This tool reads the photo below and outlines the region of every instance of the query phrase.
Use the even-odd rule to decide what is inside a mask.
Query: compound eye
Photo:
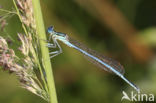
[[[49,28],[48,26],[47,32],[51,34],[54,30],[53,27],[54,26],[50,26]]]

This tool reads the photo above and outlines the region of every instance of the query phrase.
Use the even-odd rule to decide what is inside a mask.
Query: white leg
[[[62,53],[62,49],[59,51],[55,51],[48,54],[55,54],[49,57],[52,58]]]
[[[55,38],[54,40],[53,38],[54,44],[48,44],[48,47],[51,48],[56,48],[58,45],[59,50],[57,51],[52,52],[48,53],[51,55],[52,53],[53,55],[49,57],[52,58],[62,53],[62,49]]]
[[[60,53],[62,53],[57,51],[58,53],[51,56],[49,57],[52,58],[60,54]]]
[[[57,39],[53,39],[52,37],[53,43],[47,43],[46,47],[47,46],[49,48],[55,48],[59,45],[56,40]]]
[[[59,52],[60,51],[56,51],[48,53],[51,55],[54,54],[58,54]]]
[[[47,43],[46,47],[47,46],[49,48],[56,48],[56,45],[51,43]]]

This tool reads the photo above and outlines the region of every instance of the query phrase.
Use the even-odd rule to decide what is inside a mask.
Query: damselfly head
[[[47,30],[47,32],[53,36],[62,37],[66,37],[66,34],[59,32],[55,32],[53,26],[50,26]]]
[[[54,32],[53,26],[49,26],[51,27],[48,27],[47,31],[50,35],[51,34]]]

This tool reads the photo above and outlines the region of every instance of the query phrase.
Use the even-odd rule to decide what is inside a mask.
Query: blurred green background
[[[120,62],[124,66],[125,70],[125,77],[140,87],[143,93],[156,94],[156,55],[155,57],[156,49],[156,0],[41,0],[41,4],[46,28],[49,26],[53,25],[56,31],[65,33],[77,40],[81,42],[91,48],[103,54],[113,58]],[[60,44],[63,49],[63,53],[56,57],[52,59],[52,63],[55,79],[56,87],[58,98],[59,103],[120,103],[122,96],[122,90],[126,91],[126,93],[130,94],[130,92],[135,90],[117,76],[106,72],[102,70],[95,66],[83,57],[79,52],[61,43]],[[4,71],[0,70],[0,103],[46,103],[45,101],[35,95],[24,89],[20,88],[20,85],[15,75]],[[13,42],[10,46],[18,52],[17,47],[21,46],[16,43],[17,39],[17,33],[23,32],[18,18],[15,14],[14,16],[7,18],[7,24],[4,30],[0,32],[0,36],[4,36],[7,38],[13,38]],[[4,9],[10,10],[15,9],[13,5],[12,0],[0,0],[0,6]],[[128,103],[129,101],[123,99],[122,103]],[[0,16],[5,13],[0,12]]]

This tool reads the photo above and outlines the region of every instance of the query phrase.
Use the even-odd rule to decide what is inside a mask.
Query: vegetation
[[[112,74],[105,72],[87,61],[83,57],[79,52],[59,42],[64,52],[50,61],[48,53],[48,49],[46,46],[46,37],[48,37],[45,32],[47,27],[52,25],[56,31],[65,33],[76,40],[81,42],[91,48],[105,55],[113,58],[120,62],[125,67],[125,76],[131,81],[141,88],[141,93],[149,93],[156,94],[155,73],[156,63],[155,53],[156,39],[155,35],[156,31],[156,18],[155,20],[156,1],[152,0],[137,0],[133,1],[129,0],[84,0],[40,0],[40,4],[38,0],[1,0],[0,3],[0,75],[0,101],[3,103],[45,103],[49,101],[52,103],[57,103],[57,98],[59,103],[121,103],[122,92],[130,93],[134,89],[132,88],[120,78]],[[53,84],[55,79],[56,86]],[[124,102],[129,102],[128,100],[124,100]],[[19,88],[20,86],[24,88]],[[32,92],[27,92],[28,90]],[[51,66],[52,63],[53,69]]]

